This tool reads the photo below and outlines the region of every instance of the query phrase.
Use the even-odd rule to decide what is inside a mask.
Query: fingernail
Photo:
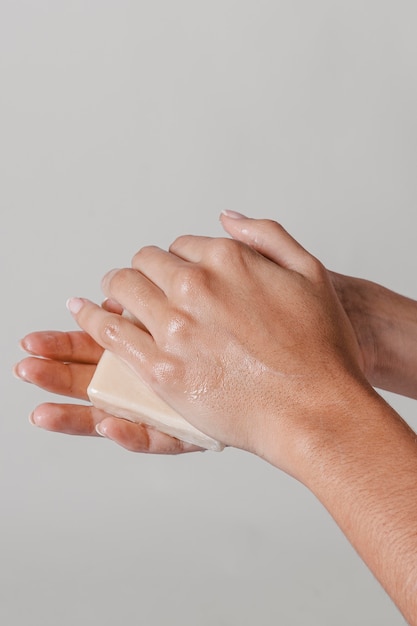
[[[107,310],[110,305],[111,308],[113,300],[109,298],[105,298],[102,303],[102,308],[105,308]]]
[[[35,419],[34,412],[32,412],[29,416],[29,421],[32,425],[37,426],[37,423]]]
[[[76,298],[72,297],[74,298],[69,298],[66,303],[66,307],[73,315],[77,315],[81,309],[84,305],[84,300],[80,298]]]
[[[105,428],[101,423],[97,423],[99,424],[96,424],[95,429],[98,435],[103,436],[101,437],[106,437]]]
[[[15,377],[20,380],[27,382],[27,377],[24,368],[21,367],[21,363],[18,363],[14,365],[13,370],[12,370]]]
[[[111,276],[119,271],[119,268],[114,268],[108,271],[104,274],[103,278],[106,278],[111,277]]]
[[[26,352],[30,351],[28,349],[28,344],[26,336],[19,341],[19,347],[22,351]]]
[[[103,287],[108,284],[114,274],[115,274],[119,271],[118,268],[114,268],[114,269],[108,271],[103,277],[101,283]]]
[[[238,212],[230,210],[223,210],[222,213],[224,215],[227,217],[229,217],[235,219],[241,219],[246,217],[246,216]]]

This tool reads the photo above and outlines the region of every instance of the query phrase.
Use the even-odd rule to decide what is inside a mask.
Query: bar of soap
[[[115,416],[127,419],[134,422],[146,424],[174,437],[209,450],[220,451],[225,447],[222,443],[206,435],[190,424],[150,389],[126,363],[116,355],[106,350],[102,356],[87,390],[90,400],[94,406]]]

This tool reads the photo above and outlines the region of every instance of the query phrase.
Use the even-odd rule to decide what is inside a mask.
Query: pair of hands
[[[200,430],[228,445],[252,451],[301,481],[317,496],[411,624],[417,625],[417,536],[417,461],[415,432],[373,390],[371,384],[417,398],[417,303],[366,281],[330,273],[276,223],[226,213],[220,219],[232,239],[214,239],[187,236],[178,238],[167,252],[154,247],[145,247],[134,256],[131,268],[113,271],[103,278],[103,290],[108,299],[101,308],[85,299],[70,299],[69,307],[82,332],[31,333],[21,343],[31,355],[16,366],[16,375],[51,391],[82,399],[104,348],[119,354],[157,394]],[[87,435],[101,434],[134,451],[174,453],[197,449],[149,428],[107,415],[89,406],[70,404],[43,404],[32,413],[31,421],[48,430]],[[138,327],[119,314],[125,307],[143,324]]]
[[[70,300],[69,307],[83,331],[30,333],[22,341],[22,347],[31,355],[15,366],[16,375],[49,391],[86,401],[86,389],[104,348],[118,354],[166,401],[196,427],[226,444],[252,451],[294,475],[294,450],[312,428],[366,383],[364,373],[372,380],[373,366],[369,342],[361,342],[364,334],[357,310],[348,318],[350,299],[342,276],[331,274],[278,224],[268,220],[254,220],[226,211],[220,220],[232,239],[216,239],[188,236],[178,238],[167,252],[155,247],[142,248],[133,258],[132,267],[110,272],[103,278],[103,291],[108,298],[102,307],[80,298]],[[177,453],[199,449],[146,427],[113,417],[89,405],[46,403],[36,408],[30,417],[33,423],[48,430],[81,435],[102,435],[133,451],[164,453]],[[124,307],[142,322],[144,328],[139,328],[119,315]]]

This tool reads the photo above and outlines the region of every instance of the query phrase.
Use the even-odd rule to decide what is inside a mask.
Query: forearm
[[[332,280],[344,308],[354,328],[363,353],[365,374],[373,386],[417,399],[417,302],[409,298],[400,295],[375,283],[361,279],[331,273]]]
[[[309,445],[302,448],[310,452],[304,456],[301,474],[302,480],[328,510],[359,554],[403,613],[411,625],[417,623],[417,436],[384,401],[370,390],[358,393],[354,401],[349,403],[342,412],[331,420],[324,419],[319,430],[308,438]]]

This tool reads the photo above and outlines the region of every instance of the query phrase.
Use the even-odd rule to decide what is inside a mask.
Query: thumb
[[[245,243],[267,258],[285,268],[303,273],[311,264],[313,258],[278,222],[267,219],[253,219],[232,211],[222,211],[220,218],[223,227],[233,238]]]

